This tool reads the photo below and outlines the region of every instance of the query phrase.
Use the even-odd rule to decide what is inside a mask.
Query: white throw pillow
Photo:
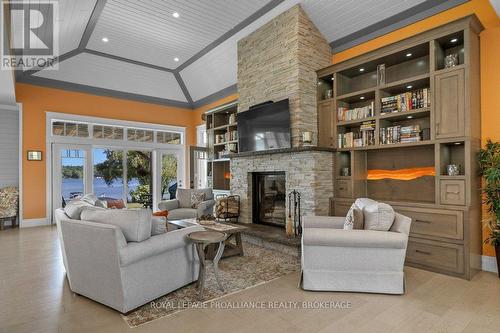
[[[364,220],[364,229],[367,230],[386,231],[390,230],[395,218],[395,213],[393,209],[390,205],[383,203],[376,203],[367,205],[363,208]]]
[[[355,202],[356,206],[360,208],[361,210],[366,206],[370,204],[374,204],[378,203],[377,201],[367,198],[357,198]]]
[[[353,203],[350,208],[346,216],[344,224],[344,230],[362,230],[363,228],[364,221],[363,212],[356,204],[357,203]]]
[[[151,210],[147,209],[97,209],[94,206],[93,209],[84,209],[81,214],[81,218],[82,220],[118,226],[121,230],[127,242],[141,242],[151,237],[152,223],[152,214]]]
[[[75,199],[66,204],[65,208],[64,206],[64,211],[71,219],[80,220],[82,211],[85,208],[94,206],[89,203],[78,199]]]
[[[94,206],[96,205],[96,201],[98,201],[98,198],[92,193],[90,193],[85,195],[79,200],[89,203],[89,204]]]
[[[163,234],[167,232],[167,224],[166,217],[162,216],[152,216],[151,236],[153,236]]]

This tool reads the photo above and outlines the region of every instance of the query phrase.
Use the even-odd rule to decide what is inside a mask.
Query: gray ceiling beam
[[[191,103],[173,100],[138,94],[125,92],[109,89],[63,81],[34,76],[23,76],[18,82],[59,89],[63,90],[79,92],[96,95],[121,99],[131,100],[146,103],[183,108],[190,110],[193,108]]]
[[[219,45],[249,25],[271,10],[283,2],[285,0],[271,0],[271,1],[241,22],[218,38],[186,61],[175,69],[175,70],[179,72],[187,67]]]
[[[330,42],[333,53],[337,53],[386,34],[412,24],[441,12],[469,1],[470,0],[428,0],[379,22],[357,31],[346,36]]]
[[[191,104],[193,104],[193,101],[189,92],[179,72],[176,71],[175,73],[174,71],[174,75],[187,101]]]
[[[173,73],[175,71],[174,70],[164,67],[139,61],[133,60],[131,59],[118,56],[86,48],[83,52],[103,57],[120,61],[130,63],[136,65],[153,69],[161,71]]]
[[[193,102],[192,106],[193,108],[197,108],[205,105],[219,100],[232,94],[238,93],[237,92],[237,84],[235,84],[214,93],[196,101],[197,102]]]
[[[93,10],[83,34],[78,47],[80,50],[84,50],[87,46],[88,43],[97,23],[100,16],[101,15],[104,8],[107,0],[97,0]]]

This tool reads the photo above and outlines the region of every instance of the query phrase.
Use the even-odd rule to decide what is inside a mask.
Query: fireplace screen
[[[274,225],[284,227],[286,222],[286,187],[285,172],[274,172],[272,173],[253,173],[253,222],[263,224]]]

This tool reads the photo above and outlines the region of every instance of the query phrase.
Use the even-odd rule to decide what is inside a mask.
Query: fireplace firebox
[[[258,173],[253,173],[253,197],[252,222],[254,223],[285,227],[286,221],[286,181],[285,172],[260,172]]]

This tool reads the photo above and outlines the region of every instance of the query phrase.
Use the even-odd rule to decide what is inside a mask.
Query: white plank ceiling
[[[62,61],[58,71],[43,71],[32,74],[39,77],[184,102],[198,101],[237,83],[237,41],[294,5],[299,3],[329,42],[338,40],[422,4],[425,0],[286,0],[282,1],[256,0],[106,0],[101,13],[97,10],[97,21],[90,25],[93,29],[87,44],[73,57]],[[94,7],[99,9],[100,0],[79,0],[60,0],[61,54],[77,49]],[[211,45],[259,10],[261,15],[240,30],[223,40]],[[443,3],[435,0],[427,0],[438,5]],[[174,12],[180,13],[178,18],[172,17]],[[174,73],[178,73],[181,80],[176,80]],[[109,42],[102,42],[105,36]],[[85,53],[86,49],[94,54]]]
[[[34,74],[35,76],[75,83],[90,86],[124,92],[160,98],[186,102],[186,99],[173,74],[169,72],[148,68],[141,66],[108,58],[85,53],[82,53],[59,63],[59,70],[53,70],[41,71]]]

